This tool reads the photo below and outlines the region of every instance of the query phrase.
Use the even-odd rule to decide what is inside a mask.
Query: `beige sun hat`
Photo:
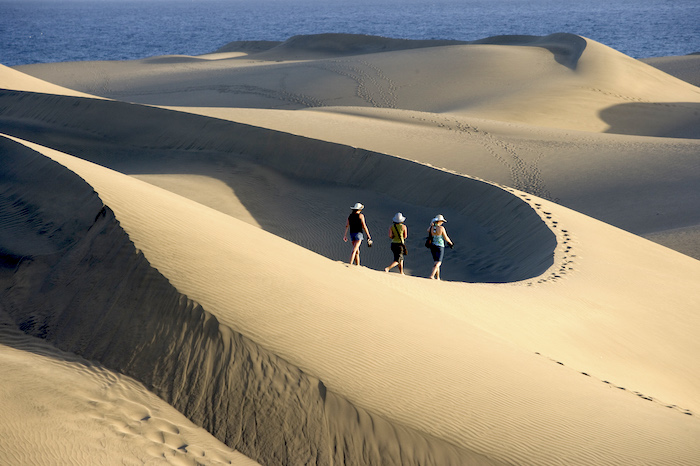
[[[364,205],[358,202],[352,207],[351,206],[351,210],[360,210],[364,209]]]
[[[438,214],[433,220],[434,223],[439,221],[446,222],[448,222],[447,221],[442,214]]]
[[[403,223],[406,219],[406,217],[400,212],[399,212],[393,217],[392,221],[395,223]]]

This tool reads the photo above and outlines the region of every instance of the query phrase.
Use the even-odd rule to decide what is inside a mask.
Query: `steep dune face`
[[[573,70],[576,70],[580,58],[586,49],[587,43],[586,39],[576,35],[563,33],[557,33],[547,36],[529,36],[525,35],[517,36],[496,36],[470,42],[472,44],[480,44],[499,45],[540,47],[549,50],[553,55],[556,62]]]
[[[201,428],[188,421],[183,415],[132,378],[106,368],[95,361],[88,361],[72,353],[59,350],[50,341],[23,333],[0,306],[0,415],[4,419],[0,426],[0,463],[9,465],[68,464],[184,464],[254,466],[260,465],[228,447]]]
[[[0,199],[0,245],[5,265],[18,264],[26,257],[38,257],[58,254],[81,240],[84,233],[101,213],[102,204],[90,189],[78,190],[74,189],[75,184],[79,184],[81,180],[71,172],[53,167],[55,175],[46,177],[47,166],[56,165],[36,156],[30,159],[14,156],[14,152],[27,153],[33,152],[2,137],[2,171],[0,175],[3,187],[3,195]],[[41,190],[31,190],[24,192],[21,187],[34,185],[40,179]],[[75,208],[83,205],[82,209]]]

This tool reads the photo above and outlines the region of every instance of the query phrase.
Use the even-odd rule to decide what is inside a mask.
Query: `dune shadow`
[[[552,53],[556,62],[573,70],[577,67],[579,59],[583,53],[587,45],[586,40],[578,35],[567,33],[557,33],[546,36],[514,35],[504,35],[491,37],[470,42],[473,44],[485,44],[515,46],[529,46],[545,48]]]
[[[700,103],[688,102],[649,103],[645,102],[633,102],[608,107],[600,112],[600,118],[610,126],[606,131],[610,133],[643,136],[677,138],[700,139]]]
[[[321,57],[343,57],[393,51],[407,50],[448,45],[466,44],[467,42],[455,40],[429,39],[422,40],[412,39],[398,39],[371,35],[339,33],[323,33],[321,34],[297,35],[282,42],[264,41],[240,41],[232,42],[218,49],[215,53],[230,52],[243,52],[248,53],[256,59],[265,60],[281,60],[317,59]]]
[[[349,206],[360,200],[365,204],[370,228],[377,240],[385,239],[394,212],[401,211],[409,218],[411,254],[407,266],[414,275],[427,275],[433,262],[422,243],[430,219],[439,212],[449,218],[449,232],[459,247],[449,252],[444,265],[444,279],[474,282],[512,282],[539,276],[552,266],[556,237],[539,216],[527,203],[505,190],[488,183],[383,154],[217,119],[125,103],[11,91],[0,91],[0,121],[6,133],[41,144],[128,174],[197,174],[214,177],[229,185],[241,203],[264,229],[331,259],[345,261],[350,250],[341,238]],[[391,260],[388,244],[378,241],[377,245],[385,249],[365,250],[362,264],[381,271]]]

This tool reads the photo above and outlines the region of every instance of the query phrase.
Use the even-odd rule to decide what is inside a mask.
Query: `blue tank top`
[[[439,227],[433,226],[431,227],[431,231],[432,241],[433,245],[440,247],[444,247],[444,238],[441,233],[437,235],[435,234],[438,228]]]

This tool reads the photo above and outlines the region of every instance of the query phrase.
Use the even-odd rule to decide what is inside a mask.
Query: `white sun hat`
[[[364,205],[358,202],[352,207],[351,206],[351,210],[360,210],[364,209]]]
[[[399,212],[393,217],[392,221],[395,223],[403,223],[406,219],[406,217],[400,212]]]
[[[447,222],[447,221],[442,214],[438,214],[433,220],[433,222],[439,222],[437,221]]]

